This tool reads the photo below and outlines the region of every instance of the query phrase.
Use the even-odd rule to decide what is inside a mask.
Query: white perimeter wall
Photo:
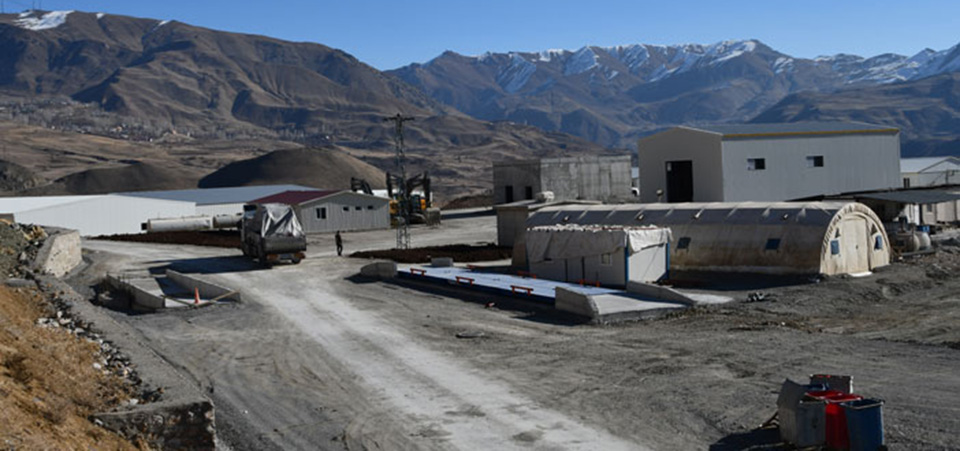
[[[141,233],[141,223],[154,218],[174,218],[196,215],[196,205],[192,202],[173,201],[114,195],[107,196],[81,197],[76,202],[64,203],[43,208],[15,213],[13,218],[20,223],[59,227],[77,230],[83,236]]]

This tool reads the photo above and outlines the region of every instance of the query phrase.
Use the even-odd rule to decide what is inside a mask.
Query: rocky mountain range
[[[681,45],[667,46],[642,44],[610,47],[587,46],[576,50],[550,50],[539,52],[488,53],[478,56],[465,56],[448,51],[424,64],[413,64],[390,72],[438,100],[475,117],[488,120],[508,120],[572,134],[608,146],[634,147],[636,137],[667,126],[686,124],[748,121],[794,93],[826,93],[909,82],[960,70],[960,45],[942,51],[924,50],[913,56],[885,54],[869,58],[843,54],[807,59],[793,57],[777,51],[757,40],[722,42],[710,45]]]
[[[497,158],[607,152],[603,147],[569,135],[546,132],[531,126],[477,120],[437,101],[404,82],[368,66],[347,53],[318,44],[288,42],[266,37],[216,31],[176,22],[113,15],[63,11],[30,11],[0,16],[0,119],[74,132],[142,142],[180,142],[194,140],[265,140],[279,143],[274,147],[333,145],[384,169],[392,169],[393,129],[383,118],[400,112],[418,119],[406,127],[411,171],[433,171],[438,192],[481,189],[489,183],[490,161]],[[223,164],[231,158],[222,154],[209,160]],[[205,167],[208,174],[220,166]]]
[[[490,162],[501,159],[624,152],[635,147],[636,138],[672,125],[727,122],[847,119],[894,125],[904,130],[906,154],[955,153],[960,135],[956,72],[960,70],[960,46],[941,51],[926,50],[910,57],[888,54],[867,58],[845,54],[811,59],[790,57],[756,40],[727,41],[709,45],[634,45],[463,56],[449,51],[428,62],[382,73],[344,52],[318,44],[289,42],[267,37],[216,31],[173,21],[67,11],[30,11],[0,16],[0,161],[0,177],[37,194],[112,190],[111,180],[151,177],[157,180],[133,185],[152,189],[193,187],[213,172],[239,160],[250,160],[258,176],[240,183],[291,182],[312,178],[303,168],[280,169],[277,164],[311,160],[310,171],[339,171],[368,164],[383,171],[394,171],[393,128],[383,118],[401,112],[417,119],[405,127],[409,172],[431,171],[437,193],[447,198],[490,188]],[[272,151],[320,147],[357,158],[266,158]],[[317,176],[318,181],[343,178]]]

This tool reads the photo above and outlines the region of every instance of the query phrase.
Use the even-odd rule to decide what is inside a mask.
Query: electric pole
[[[394,142],[395,140],[396,163],[400,173],[399,178],[398,197],[397,201],[399,214],[397,232],[397,249],[408,249],[410,246],[409,227],[410,217],[410,194],[408,191],[407,181],[405,173],[404,161],[405,157],[404,152],[403,127],[404,122],[413,121],[414,117],[405,117],[400,113],[395,114],[397,115],[384,118],[384,121],[393,121],[395,130]]]

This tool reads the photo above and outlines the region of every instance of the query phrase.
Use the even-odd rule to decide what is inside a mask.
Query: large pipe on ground
[[[241,218],[240,214],[234,215],[198,216],[174,218],[163,218],[151,219],[141,225],[141,229],[149,233],[184,231],[201,231],[221,229],[238,228]]]

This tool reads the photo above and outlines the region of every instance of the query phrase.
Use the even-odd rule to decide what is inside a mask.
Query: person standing
[[[338,256],[342,256],[343,246],[342,238],[339,229],[335,234],[335,241],[337,254]]]

